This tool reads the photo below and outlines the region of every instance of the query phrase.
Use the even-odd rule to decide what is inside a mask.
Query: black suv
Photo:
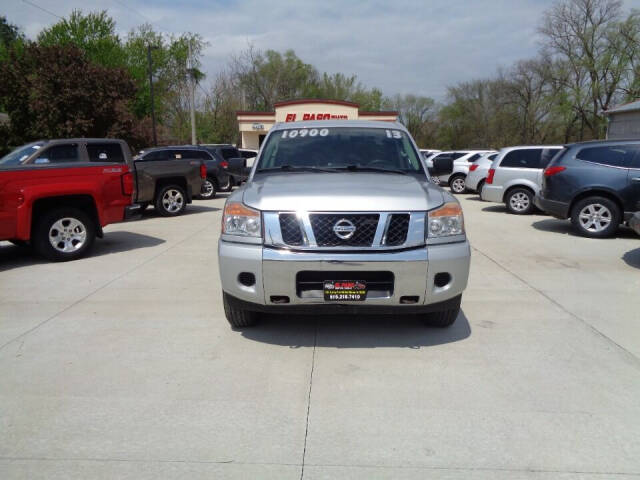
[[[600,238],[613,235],[620,224],[629,220],[634,212],[640,209],[640,140],[629,140],[625,141],[596,141],[579,143],[568,145],[552,159],[544,172],[540,195],[534,200],[538,207],[556,217],[562,219],[571,218],[572,223],[579,233],[588,237]]]
[[[182,146],[175,146],[159,147],[143,150],[137,158],[146,160],[193,159],[203,160],[205,164],[207,172],[207,177],[203,183],[199,198],[204,199],[211,199],[215,197],[217,192],[230,190],[233,184],[232,179],[228,171],[228,163],[222,159],[219,158],[207,148],[199,146],[187,145]]]
[[[230,144],[202,144],[201,147],[205,148],[219,159],[228,163],[228,172],[231,177],[232,186],[235,185],[239,185],[247,180],[250,170],[247,166],[247,160],[239,150],[234,146]]]

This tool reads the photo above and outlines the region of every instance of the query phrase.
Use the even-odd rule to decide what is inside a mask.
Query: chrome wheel
[[[510,205],[513,210],[518,212],[522,212],[528,209],[531,203],[530,199],[528,195],[522,192],[518,192],[512,195],[511,194],[509,201]]]
[[[581,226],[585,231],[596,233],[604,231],[611,224],[613,215],[611,211],[605,206],[598,203],[586,205],[579,213],[578,218]]]
[[[184,204],[184,198],[181,192],[175,189],[169,189],[162,195],[162,204],[165,210],[171,213],[175,213],[181,210]]]
[[[48,234],[49,241],[54,249],[59,252],[66,253],[74,252],[80,249],[85,243],[87,239],[87,233],[86,226],[76,218],[68,217],[58,219],[51,227]]]
[[[209,179],[205,179],[205,180],[202,185],[201,190],[201,197],[204,198],[208,198],[212,197],[215,193],[215,189],[213,184]]]
[[[464,192],[466,188],[466,184],[465,179],[461,177],[456,177],[451,183],[451,189],[452,189],[454,193],[462,193]]]

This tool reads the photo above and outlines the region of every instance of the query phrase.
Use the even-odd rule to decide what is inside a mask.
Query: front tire
[[[518,215],[524,215],[532,213],[534,208],[533,197],[534,199],[534,193],[526,188],[514,188],[508,192],[505,201],[506,208],[510,213]]]
[[[571,222],[580,235],[591,238],[604,238],[612,236],[617,230],[621,220],[622,214],[620,209],[615,202],[605,197],[595,196],[588,197],[577,202],[572,209],[571,214]]]
[[[168,217],[180,215],[185,210],[187,202],[186,194],[183,188],[177,185],[169,185],[161,188],[155,200],[155,210],[162,216]]]
[[[254,326],[258,320],[258,312],[250,311],[240,308],[233,304],[231,298],[227,293],[223,292],[223,305],[226,317],[230,325],[234,328],[244,328]]]
[[[452,308],[427,314],[426,318],[424,320],[425,326],[440,328],[446,328],[451,326],[455,321],[460,311],[461,295],[459,295],[453,304]]]
[[[466,177],[463,175],[456,175],[449,180],[449,186],[452,192],[456,194],[463,194],[466,190]]]
[[[48,211],[38,219],[34,227],[34,233],[32,239],[32,243],[37,253],[52,261],[68,261],[77,259],[85,255],[92,246],[96,235],[96,227],[94,222],[86,212],[76,208],[66,207]]]

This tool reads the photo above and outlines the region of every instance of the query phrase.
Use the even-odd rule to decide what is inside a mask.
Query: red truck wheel
[[[82,210],[71,207],[62,207],[45,213],[36,221],[32,237],[32,241],[34,248],[41,256],[53,261],[67,261],[81,258],[91,247],[96,237],[96,229],[94,221]]]

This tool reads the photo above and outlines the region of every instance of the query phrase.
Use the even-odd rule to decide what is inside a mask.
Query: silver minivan
[[[504,202],[509,212],[516,214],[530,214],[534,208],[534,197],[539,194],[544,169],[556,153],[561,150],[563,146],[515,146],[501,149],[493,163],[481,192],[481,198],[486,201],[500,203]]]

